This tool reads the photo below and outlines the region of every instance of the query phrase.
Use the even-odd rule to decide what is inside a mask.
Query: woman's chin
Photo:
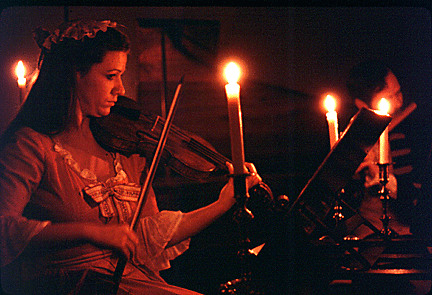
[[[111,106],[106,108],[101,109],[95,117],[103,117],[109,115],[111,111]]]

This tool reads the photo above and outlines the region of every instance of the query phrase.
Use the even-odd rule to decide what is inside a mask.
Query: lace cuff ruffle
[[[143,246],[138,249],[137,253],[133,259],[134,263],[145,266],[156,272],[170,268],[170,260],[172,260],[186,251],[189,247],[190,239],[184,241],[174,246],[167,248],[166,247],[177,229],[183,216],[183,213],[179,211],[161,211],[158,214],[141,219],[138,225],[137,233]]]

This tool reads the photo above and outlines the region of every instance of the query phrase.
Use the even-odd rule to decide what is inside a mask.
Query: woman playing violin
[[[52,34],[42,30],[36,30],[36,39],[42,51],[39,62],[39,74],[23,106],[2,137],[0,157],[0,229],[2,286],[7,294],[76,294],[88,281],[91,273],[112,276],[119,257],[127,257],[128,261],[117,294],[194,294],[195,292],[169,285],[159,276],[159,271],[170,267],[170,261],[188,249],[189,239],[229,210],[235,203],[232,179],[221,190],[218,200],[207,206],[190,212],[168,211],[159,212],[153,190],[148,195],[135,231],[130,229],[129,224],[135,211],[141,183],[146,173],[146,159],[135,155],[128,157],[105,150],[97,144],[89,127],[90,117],[101,117],[109,114],[111,108],[125,91],[122,82],[122,75],[125,71],[129,48],[128,39],[113,21],[73,21],[65,24]],[[247,178],[247,188],[257,185],[261,180],[252,164],[246,162],[245,170],[251,173]],[[227,162],[228,168],[232,173],[232,166]]]

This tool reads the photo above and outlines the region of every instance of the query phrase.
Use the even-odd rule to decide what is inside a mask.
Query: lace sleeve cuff
[[[154,215],[146,217],[140,220],[137,231],[140,241],[140,246],[132,261],[139,265],[144,265],[154,271],[159,271],[170,268],[170,260],[172,260],[187,250],[189,246],[190,239],[184,241],[172,247],[166,248],[166,246],[177,229],[180,222],[183,216],[183,213],[179,211],[162,211]]]

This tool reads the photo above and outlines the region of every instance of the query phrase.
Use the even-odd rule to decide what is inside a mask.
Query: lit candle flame
[[[381,98],[378,105],[379,113],[383,115],[384,115],[388,114],[390,107],[390,103],[385,98]]]
[[[239,66],[235,63],[234,62],[230,62],[225,68],[224,74],[226,79],[230,84],[232,83],[236,84],[240,76],[240,70]]]
[[[330,95],[327,95],[324,102],[325,107],[329,113],[330,112],[335,111],[336,105],[336,103],[334,97]]]
[[[22,61],[20,60],[17,65],[15,71],[15,72],[17,76],[18,80],[17,80],[19,88],[20,87],[25,87],[26,83],[26,81],[25,74],[26,70]]]

